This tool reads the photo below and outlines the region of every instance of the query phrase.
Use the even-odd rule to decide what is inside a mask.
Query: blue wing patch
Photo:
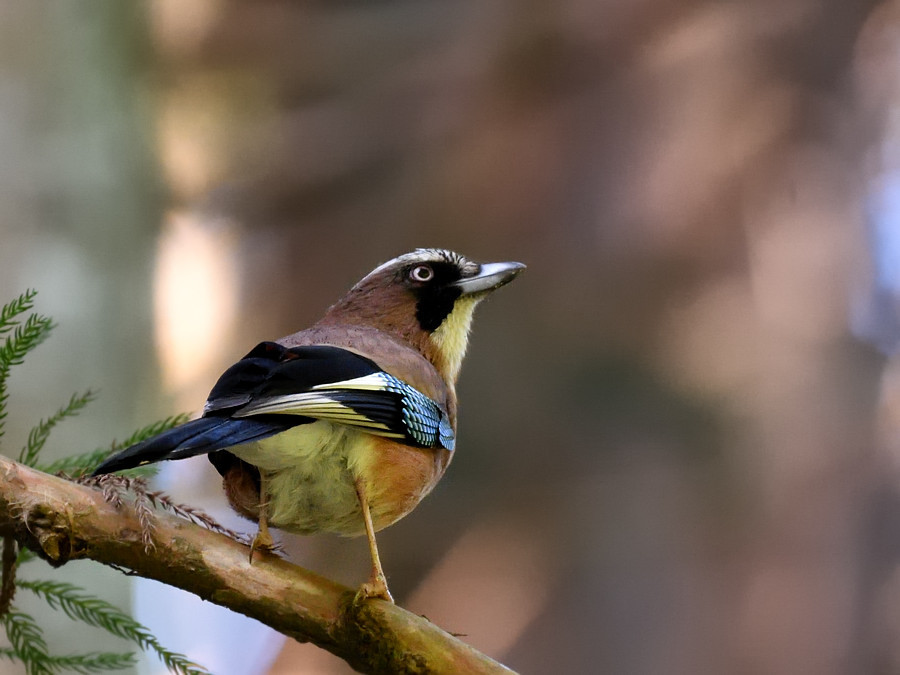
[[[392,392],[399,395],[401,399],[401,419],[408,435],[425,447],[443,447],[452,451],[456,442],[448,417],[435,402],[414,388],[400,380],[384,372],[380,372],[375,375],[384,381],[384,391]]]

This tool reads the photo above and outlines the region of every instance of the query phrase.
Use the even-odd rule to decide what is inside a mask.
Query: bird
[[[518,262],[480,263],[447,249],[421,248],[386,261],[361,279],[311,327],[274,341],[261,342],[220,376],[206,400],[201,416],[127,448],[102,462],[93,472],[95,476],[167,460],[175,460],[205,454],[222,477],[224,493],[233,510],[259,524],[248,555],[252,565],[255,551],[268,552],[275,548],[269,527],[300,535],[327,532],[348,536],[367,535],[372,573],[356,594],[357,599],[380,598],[393,602],[379,556],[375,533],[410,513],[442,477],[455,453],[457,430],[457,380],[467,347],[475,307],[490,293],[513,280],[526,266]]]

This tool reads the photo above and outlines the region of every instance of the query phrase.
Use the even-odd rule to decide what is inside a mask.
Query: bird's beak
[[[463,295],[469,295],[492,291],[512,281],[526,266],[518,262],[502,262],[500,263],[484,263],[480,265],[478,273],[474,276],[466,277],[454,283],[453,286],[460,289]]]

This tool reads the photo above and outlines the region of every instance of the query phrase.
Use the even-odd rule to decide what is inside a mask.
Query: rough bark
[[[29,468],[0,456],[0,535],[11,536],[56,566],[77,559],[88,559],[128,569],[141,576],[161,581],[253,618],[301,642],[311,642],[346,660],[353,668],[366,673],[511,673],[509,669],[484,655],[424,619],[382,600],[354,601],[355,591],[271,555],[249,564],[246,545],[172,515],[157,512],[153,520],[151,549],[144,548],[140,518],[130,505],[115,506],[104,499],[102,492]]]

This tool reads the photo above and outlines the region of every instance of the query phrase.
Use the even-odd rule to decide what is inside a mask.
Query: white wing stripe
[[[380,373],[372,373],[368,375],[343,381],[322,384],[313,386],[312,390],[344,389],[359,390],[381,390],[385,389],[385,381]]]
[[[375,430],[389,430],[389,426],[383,423],[375,421],[355,411],[350,407],[335,401],[325,396],[307,392],[277,397],[252,404],[234,413],[235,417],[246,417],[254,415],[270,413],[293,414],[332,420]],[[402,434],[392,434],[392,436],[402,437]]]

